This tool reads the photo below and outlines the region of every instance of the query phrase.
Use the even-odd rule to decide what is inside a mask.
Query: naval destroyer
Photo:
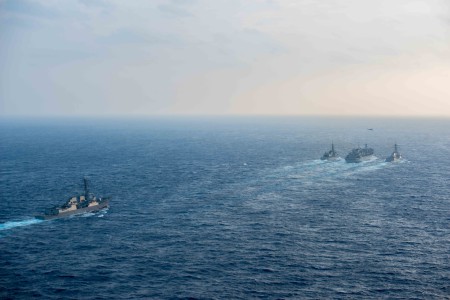
[[[373,148],[369,148],[366,143],[365,148],[363,148],[359,147],[352,150],[345,158],[346,162],[349,163],[358,163],[367,160],[371,159],[373,156],[374,152]]]
[[[388,162],[394,162],[399,160],[403,158],[402,157],[398,150],[398,147],[396,143],[394,146],[394,152],[392,152],[392,154],[388,157],[387,157],[385,161]]]
[[[41,219],[43,220],[59,218],[82,213],[89,212],[95,212],[100,210],[109,206],[110,197],[97,197],[91,193],[89,191],[87,178],[84,178],[84,195],[77,195],[70,198],[61,206],[56,206],[46,210],[44,214],[36,216],[37,219]]]
[[[339,156],[337,152],[336,152],[334,148],[334,144],[332,142],[331,148],[332,149],[326,152],[325,152],[321,158],[321,160],[335,160],[339,158]]]

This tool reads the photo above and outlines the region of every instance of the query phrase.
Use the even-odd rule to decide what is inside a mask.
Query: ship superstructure
[[[337,152],[336,152],[334,148],[334,144],[332,142],[331,148],[332,149],[326,152],[325,152],[321,158],[321,160],[335,160],[339,158],[339,156]]]
[[[61,206],[56,206],[47,210],[43,215],[36,216],[36,218],[41,219],[51,219],[58,218],[81,213],[98,211],[109,206],[110,197],[97,197],[89,192],[89,184],[87,178],[83,178],[84,186],[84,195],[77,195],[70,198]]]
[[[352,150],[345,158],[346,162],[349,163],[359,163],[363,161],[368,160],[372,158],[374,154],[374,152],[373,148],[369,148],[366,143],[365,148],[363,148],[359,147]]]
[[[388,157],[387,157],[385,161],[388,162],[394,162],[399,160],[403,158],[402,157],[398,150],[398,146],[396,143],[394,146],[394,152]]]

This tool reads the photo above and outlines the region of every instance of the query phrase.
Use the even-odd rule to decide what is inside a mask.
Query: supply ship
[[[321,160],[335,160],[339,158],[338,154],[335,150],[334,148],[334,144],[332,142],[331,148],[332,149],[326,152],[325,152],[321,158]]]
[[[398,150],[398,147],[396,143],[394,146],[394,152],[388,157],[387,157],[385,161],[388,162],[394,162],[399,160],[403,158],[402,157]]]
[[[84,195],[77,195],[72,197],[61,206],[56,206],[46,210],[44,214],[36,216],[37,219],[45,220],[59,218],[77,214],[81,214],[87,212],[95,212],[100,210],[109,206],[110,197],[97,197],[89,192],[88,186],[88,182],[87,178],[84,178]]]
[[[373,157],[374,151],[373,149],[368,147],[366,143],[365,148],[361,148],[359,147],[352,150],[345,158],[346,162],[349,163],[359,163],[363,161],[371,159]]]

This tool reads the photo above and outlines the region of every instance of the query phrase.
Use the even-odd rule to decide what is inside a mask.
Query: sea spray
[[[43,220],[41,220],[34,218],[30,218],[32,219],[28,219],[19,221],[8,221],[4,223],[0,224],[0,231],[5,230],[14,229],[12,228],[27,226],[43,222]]]

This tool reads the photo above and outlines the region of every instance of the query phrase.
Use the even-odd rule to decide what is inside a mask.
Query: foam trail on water
[[[84,212],[86,213],[82,213],[80,216],[80,214],[78,215],[74,215],[70,216],[71,218],[76,217],[81,217],[85,218],[95,216],[95,213],[93,212]]]
[[[108,209],[107,207],[98,211],[92,212],[86,212],[81,214],[75,215],[70,216],[70,218],[77,217],[82,217],[84,218],[96,216],[101,217],[103,217],[106,212],[107,214]]]
[[[317,160],[301,162],[287,167],[281,167],[277,170],[272,171],[269,177],[276,176],[283,176],[292,179],[299,179],[311,181],[319,179],[338,179],[345,176],[354,175],[361,173],[369,172],[385,168],[390,165],[376,157],[371,158],[373,159],[359,163],[346,163],[344,159],[341,159],[333,161],[327,161]]]
[[[33,219],[29,219],[20,221],[10,221],[0,224],[0,231],[5,230],[14,229],[12,228],[27,226],[43,222],[45,220],[41,220],[34,218]]]

